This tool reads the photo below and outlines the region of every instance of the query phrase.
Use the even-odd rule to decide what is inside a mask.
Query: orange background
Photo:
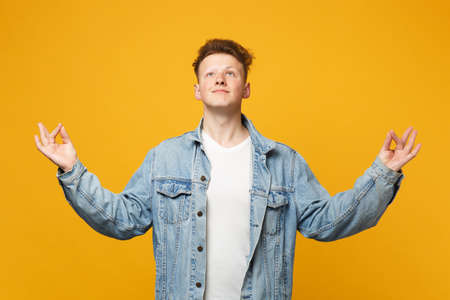
[[[164,140],[196,128],[202,114],[202,103],[193,97],[194,74],[191,65],[198,49],[210,37],[234,39],[252,50],[256,57],[249,75],[253,95],[244,101],[243,110],[263,135],[289,145],[302,154],[321,183],[332,195],[352,187],[354,182],[375,159],[390,128],[400,136],[410,124],[418,130],[417,143],[423,144],[418,156],[404,167],[405,177],[398,195],[377,226],[352,237],[326,244],[298,235],[292,299],[450,299],[450,228],[448,220],[450,208],[448,182],[450,134],[448,116],[450,112],[450,4],[445,1],[159,1],[0,1],[0,96],[2,103],[2,191],[0,299],[153,299],[155,272],[150,231],[145,235],[124,242],[98,234],[79,218],[66,201],[56,178],[56,167],[35,149],[33,135],[38,133],[37,122],[41,121],[51,130],[61,121],[65,126],[84,164],[99,177],[104,187],[120,193],[149,150]]]

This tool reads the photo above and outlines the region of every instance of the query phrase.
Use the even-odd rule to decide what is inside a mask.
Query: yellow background
[[[418,156],[404,167],[405,177],[398,195],[377,226],[352,237],[328,243],[309,240],[298,234],[295,263],[293,299],[450,299],[449,153],[450,5],[447,1],[106,1],[2,1],[0,5],[0,84],[2,143],[1,202],[0,299],[153,299],[155,274],[151,233],[126,241],[116,240],[97,234],[77,215],[66,201],[56,178],[56,167],[35,148],[33,135],[38,133],[37,122],[42,121],[51,131],[60,121],[66,126],[82,162],[101,179],[103,186],[120,193],[149,150],[164,140],[196,128],[202,114],[202,103],[193,97],[194,74],[191,65],[198,49],[209,37],[232,38],[252,50],[256,57],[249,75],[253,95],[244,101],[243,110],[263,135],[289,145],[302,154],[321,183],[332,195],[350,188],[375,159],[390,128],[400,136],[410,124],[418,130],[417,143],[424,144]]]

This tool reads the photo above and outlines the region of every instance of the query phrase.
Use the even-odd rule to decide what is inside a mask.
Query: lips
[[[227,90],[219,89],[218,90],[214,90],[213,93],[219,92],[224,93],[229,93]]]

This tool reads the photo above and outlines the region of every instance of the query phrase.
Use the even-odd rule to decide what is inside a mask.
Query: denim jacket
[[[125,240],[146,233],[153,225],[153,245],[156,267],[155,299],[203,299],[206,267],[206,219],[208,215],[206,208],[206,193],[210,179],[210,163],[205,153],[200,132],[203,121],[203,117],[196,129],[166,140],[149,150],[144,160],[121,193],[114,193],[102,187],[99,179],[78,160],[70,171],[64,173],[58,168],[57,177],[67,200],[80,217],[99,233],[116,239]],[[387,207],[394,199],[404,175],[385,166],[378,157],[355,182],[353,188],[332,196],[322,187],[301,155],[287,145],[263,137],[245,115],[241,114],[243,124],[248,129],[252,143],[253,178],[250,192],[250,251],[246,257],[247,267],[241,290],[241,299],[255,300],[280,299],[290,299],[292,293],[294,252],[297,230],[305,237],[321,241],[331,241],[344,238],[375,226]]]

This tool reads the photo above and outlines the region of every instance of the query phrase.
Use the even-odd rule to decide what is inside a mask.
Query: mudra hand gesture
[[[397,137],[397,136],[393,130],[390,130],[387,135],[383,146],[378,155],[380,159],[386,166],[395,171],[399,171],[406,163],[415,157],[421,148],[421,144],[416,145],[416,146],[412,151],[417,133],[416,129],[414,130],[411,137],[408,141],[408,137],[413,129],[413,127],[409,127],[403,135],[401,139]],[[391,150],[390,145],[393,138],[396,143],[395,149]]]
[[[77,159],[77,155],[74,147],[64,127],[60,122],[57,126],[50,134],[47,129],[43,124],[39,122],[38,126],[40,130],[41,142],[36,134],[34,136],[36,145],[39,151],[42,153],[54,163],[59,166],[62,170],[67,171],[71,170]],[[57,133],[61,133],[62,144],[55,143],[55,137],[59,134]]]

